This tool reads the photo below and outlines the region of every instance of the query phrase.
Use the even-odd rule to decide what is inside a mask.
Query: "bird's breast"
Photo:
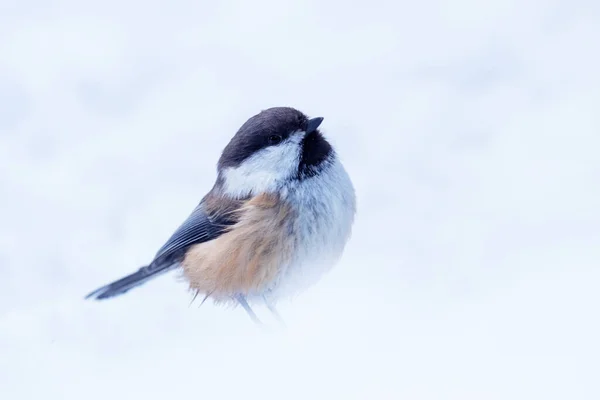
[[[276,194],[264,194],[251,198],[238,210],[239,220],[217,239],[190,247],[181,263],[184,275],[192,290],[208,295],[217,301],[226,300],[240,293],[251,299],[255,297],[269,297],[274,300],[301,290],[312,284],[333,265],[342,252],[350,234],[355,211],[354,189],[342,165],[335,162],[327,172],[289,187]]]
[[[274,301],[279,298],[295,294],[314,284],[328,271],[333,267],[341,255],[350,236],[356,209],[354,188],[345,170],[339,161],[335,160],[318,175],[307,179],[283,192],[283,199],[290,204],[294,217],[291,225],[295,241],[295,245],[291,260],[281,268],[274,284],[269,287],[266,295]]]

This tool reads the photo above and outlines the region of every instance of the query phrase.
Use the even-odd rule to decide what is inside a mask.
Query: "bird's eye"
[[[279,135],[272,135],[268,137],[269,144],[270,144],[274,145],[280,143],[282,139],[283,138]]]

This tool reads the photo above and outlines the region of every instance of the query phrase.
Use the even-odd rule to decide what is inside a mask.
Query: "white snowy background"
[[[560,399],[600,399],[600,4],[597,0],[383,1],[150,1],[0,0],[0,399],[42,399]],[[247,118],[266,107],[292,105],[312,116],[324,116],[323,130],[335,145],[355,183],[359,206],[354,233],[341,262],[320,284],[279,308],[289,328],[262,332],[241,309],[189,306],[190,295],[174,273],[109,302],[83,301],[86,293],[145,264],[212,185],[219,151]],[[262,319],[276,327],[264,308],[257,309]]]

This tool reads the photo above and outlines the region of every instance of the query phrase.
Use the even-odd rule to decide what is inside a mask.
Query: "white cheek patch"
[[[286,141],[274,146],[270,146],[260,150],[244,161],[237,167],[226,168],[223,172],[224,182],[224,189],[227,194],[233,197],[243,197],[243,196],[275,191],[297,171],[300,155],[300,143],[304,135],[303,131],[291,135]]]

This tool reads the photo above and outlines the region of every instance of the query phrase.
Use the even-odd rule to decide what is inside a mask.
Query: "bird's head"
[[[324,118],[309,118],[297,109],[286,107],[276,107],[264,110],[246,121],[224,149],[218,163],[219,181],[225,193],[233,197],[239,197],[266,192],[274,192],[291,181],[308,179],[319,174],[334,154],[331,146],[318,129]]]

